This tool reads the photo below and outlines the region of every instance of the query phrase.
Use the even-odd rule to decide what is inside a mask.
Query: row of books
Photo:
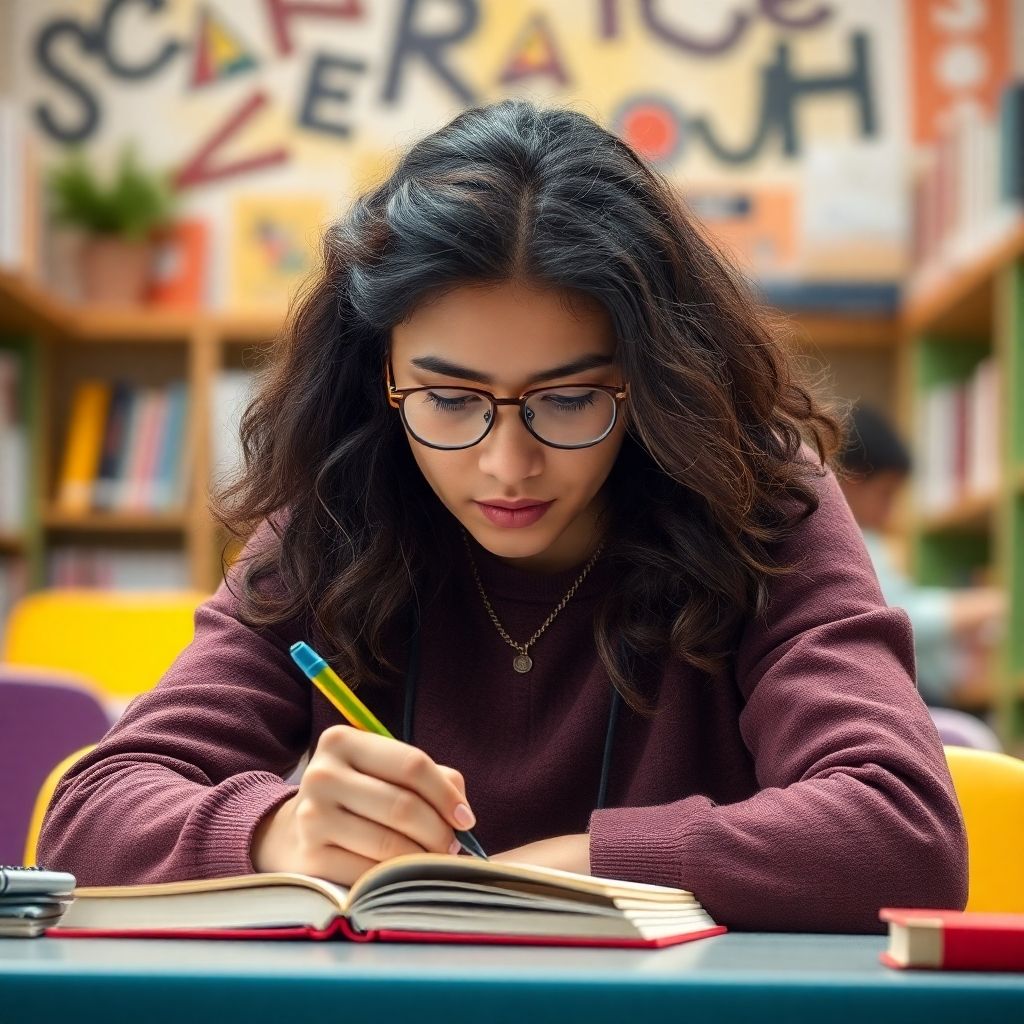
[[[182,507],[186,498],[188,393],[183,380],[160,386],[135,386],[122,381],[80,380],[73,393],[57,493],[57,506],[64,512],[79,513],[91,510],[160,512]]]
[[[1018,224],[1024,214],[1024,82],[1013,82],[1002,93],[997,117],[990,118],[968,105],[953,109],[936,144],[921,156],[921,163],[912,185],[911,234],[911,259],[915,269],[912,290],[925,288],[946,273],[967,262]]]
[[[12,350],[0,350],[0,534],[12,534],[20,532],[24,528],[27,514],[29,465],[27,427],[23,399],[24,392],[23,365],[20,356]]]
[[[967,499],[993,495],[999,486],[1001,450],[999,438],[1000,376],[996,360],[990,356],[978,363],[966,380],[933,386],[923,394],[920,406],[918,488],[919,501],[922,511],[931,514],[941,513]]]
[[[57,587],[79,587],[121,590],[146,590],[183,589],[189,586],[188,566],[184,554],[180,551],[163,550],[129,550],[121,548],[83,547],[68,546],[53,549],[47,562],[47,584]]]

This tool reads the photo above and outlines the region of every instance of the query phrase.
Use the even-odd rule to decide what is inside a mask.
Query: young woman
[[[784,351],[736,274],[696,228],[670,187],[623,143],[582,114],[511,101],[466,111],[410,150],[393,173],[325,234],[322,270],[297,307],[277,357],[243,422],[245,473],[219,506],[229,527],[258,526],[225,584],[197,613],[195,639],[154,690],[137,699],[100,745],[62,782],[42,831],[40,858],[88,883],[126,883],[282,869],[304,871],[348,883],[373,864],[398,853],[451,850],[454,828],[468,828],[497,857],[692,889],[718,920],[735,928],[873,931],[880,905],[963,907],[966,887],[966,841],[941,746],[916,689],[907,616],[885,606],[855,524],[827,466],[838,428],[793,379]],[[350,729],[288,658],[296,639],[310,640],[400,740]],[[298,786],[283,781],[307,752],[311,758]]]

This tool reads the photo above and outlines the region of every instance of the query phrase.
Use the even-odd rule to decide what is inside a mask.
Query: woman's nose
[[[520,417],[518,409],[513,406],[499,406],[496,410],[496,421],[486,437],[478,444],[479,456],[479,467],[482,472],[505,484],[515,484],[523,480],[539,475],[543,467],[544,457],[544,445],[529,432]]]

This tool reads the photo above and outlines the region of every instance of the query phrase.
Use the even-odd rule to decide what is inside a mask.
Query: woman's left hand
[[[490,860],[522,863],[536,866],[553,868],[585,874],[590,874],[589,837],[587,833],[553,837],[538,841],[491,856]]]

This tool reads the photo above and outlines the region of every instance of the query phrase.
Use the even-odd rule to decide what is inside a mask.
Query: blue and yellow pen
[[[306,642],[298,641],[291,646],[290,651],[292,658],[337,710],[356,728],[394,739],[387,728],[376,718],[326,662]],[[488,859],[482,848],[470,831],[455,829],[454,833],[458,841],[467,852],[481,859]]]

